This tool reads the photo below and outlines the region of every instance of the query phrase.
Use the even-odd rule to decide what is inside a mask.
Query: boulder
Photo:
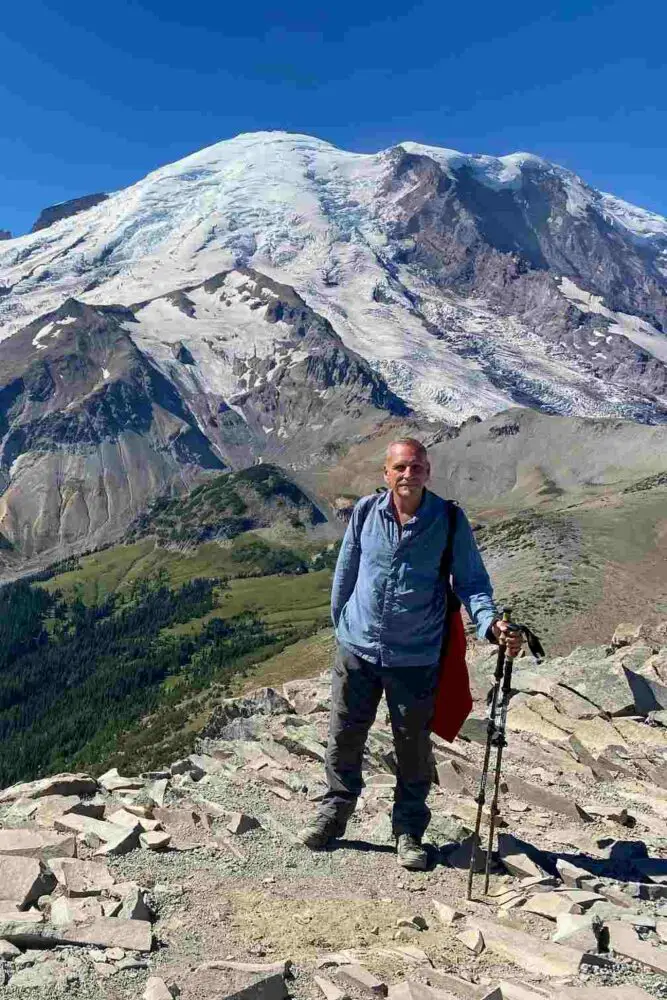
[[[667,975],[667,951],[656,947],[647,941],[643,941],[638,938],[635,928],[630,924],[624,921],[610,921],[608,925],[609,939],[609,946],[616,954],[641,964],[663,975]]]
[[[581,907],[568,898],[564,893],[554,892],[546,892],[532,895],[523,906],[523,911],[534,913],[555,921],[559,915],[581,914]]]
[[[124,777],[119,775],[117,768],[112,768],[99,777],[98,781],[99,785],[107,791],[112,792],[124,790],[139,790],[144,788],[145,781],[138,777]]]
[[[17,855],[0,855],[0,899],[14,901],[21,910],[26,909],[41,896],[50,893],[56,885],[56,880],[52,873],[36,858]]]
[[[23,829],[2,829],[0,833],[0,856],[5,855],[12,856],[17,855],[46,861],[52,858],[71,858],[76,856],[76,841],[74,837],[61,835],[60,833],[41,830]]]
[[[580,949],[576,949],[560,944],[545,942],[519,930],[486,920],[475,918],[473,924],[481,931],[487,948],[534,975],[555,977],[576,976],[583,963],[608,964],[601,957],[588,954]]]
[[[37,914],[41,921],[26,922],[4,918],[0,918],[0,937],[19,946],[41,948],[61,944],[93,945],[100,947],[119,947],[134,951],[150,951],[152,944],[152,929],[149,921],[125,920],[117,917],[111,918],[100,917],[79,925],[60,927],[54,927],[52,923],[42,921],[42,914]]]
[[[498,854],[503,865],[509,873],[522,878],[527,877],[543,878],[546,874],[544,870],[525,853],[522,848],[523,844],[513,836],[500,832],[498,836]]]
[[[478,927],[473,927],[463,931],[456,935],[456,939],[477,956],[481,954],[485,946],[484,938]]]
[[[53,900],[50,910],[50,923],[56,927],[67,926],[86,922],[104,916],[99,899],[93,897],[71,898],[63,896]]]
[[[0,791],[0,803],[10,802],[20,798],[34,799],[49,795],[67,796],[72,795],[80,796],[93,794],[97,789],[97,782],[89,774],[81,774],[63,773],[49,777],[15,785]]]
[[[164,850],[170,845],[171,839],[171,833],[155,831],[151,832],[142,833],[139,839],[141,848],[149,850],[158,851]]]
[[[50,868],[58,882],[63,888],[67,896],[75,897],[98,896],[111,888],[114,884],[114,879],[104,863],[75,859],[55,859],[48,862]]]
[[[142,995],[142,1000],[173,1000],[172,994],[164,982],[161,978],[152,976],[148,979],[145,990]]]
[[[387,985],[362,966],[355,964],[345,964],[339,970],[338,975],[356,989],[374,996],[386,996],[388,991]]]
[[[573,947],[580,948],[586,952],[594,953],[599,950],[599,941],[602,928],[602,921],[598,915],[570,913],[559,913],[556,918],[557,928],[552,937],[553,942],[568,944]]]
[[[446,927],[450,927],[457,921],[464,919],[465,914],[451,906],[433,899],[432,904],[433,908],[441,924]]]
[[[228,724],[237,719],[247,719],[258,715],[293,714],[294,710],[290,702],[273,688],[267,687],[255,691],[244,697],[227,699],[220,705],[216,707],[201,733],[201,738],[217,739]]]

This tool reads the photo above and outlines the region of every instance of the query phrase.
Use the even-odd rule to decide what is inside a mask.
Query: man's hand
[[[513,630],[510,623],[502,619],[498,619],[493,622],[491,627],[494,636],[499,643],[505,645],[508,656],[516,658],[521,651],[523,643],[523,634],[519,631]]]

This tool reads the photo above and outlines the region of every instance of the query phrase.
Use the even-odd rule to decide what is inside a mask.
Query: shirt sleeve
[[[361,552],[359,538],[363,522],[360,526],[360,512],[363,508],[363,503],[359,502],[355,506],[344,536],[338,556],[333,579],[331,598],[331,615],[334,627],[338,628],[338,622],[343,609],[353,592],[357,579]]]
[[[477,635],[481,639],[487,637],[488,630],[494,620],[499,617],[493,595],[493,589],[468,519],[463,511],[458,507],[452,559],[452,583],[454,591],[464,605],[476,628]]]

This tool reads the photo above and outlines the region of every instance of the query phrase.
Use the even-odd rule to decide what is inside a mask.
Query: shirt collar
[[[387,489],[380,498],[377,505],[378,509],[393,517],[393,513],[391,497],[392,497],[391,491]],[[430,491],[425,487],[420,505],[413,516],[418,517],[422,515],[426,509],[430,499]]]

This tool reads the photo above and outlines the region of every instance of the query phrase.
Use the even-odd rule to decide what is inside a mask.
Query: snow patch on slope
[[[618,334],[625,337],[660,361],[667,363],[667,337],[648,322],[630,314],[612,311],[604,305],[603,298],[578,287],[571,279],[565,277],[560,280],[560,290],[564,296],[574,302],[585,311],[601,315],[612,321],[609,334]],[[603,334],[595,333],[599,338]],[[609,335],[605,340],[610,341]]]

